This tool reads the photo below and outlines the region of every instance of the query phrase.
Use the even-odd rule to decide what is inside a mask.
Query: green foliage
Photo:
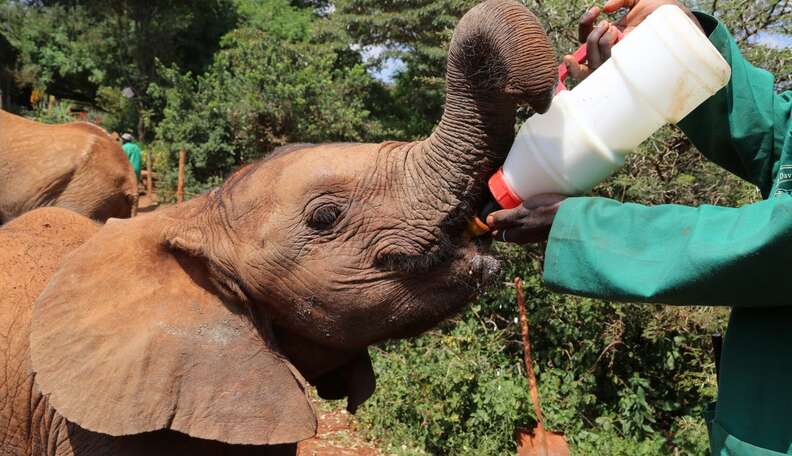
[[[287,1],[236,0],[238,13],[246,27],[267,32],[272,38],[292,42],[306,41],[310,38],[314,17],[312,11],[292,7]]]
[[[474,0],[392,0],[386,1],[364,0],[343,0],[336,2],[337,14],[335,19],[343,23],[351,38],[363,48],[379,47],[385,50],[378,61],[373,62],[376,67],[388,58],[398,58],[406,64],[405,70],[396,76],[396,82],[389,92],[392,115],[388,124],[399,138],[411,138],[427,136],[442,115],[445,83],[444,79],[447,49],[456,23],[466,10],[478,2]]]
[[[122,89],[103,86],[98,89],[95,100],[96,106],[101,110],[108,114],[103,117],[102,126],[109,131],[122,132],[132,131],[132,127],[136,125],[138,117],[138,107],[128,98],[122,94]]]
[[[502,253],[506,260],[502,278],[505,284],[484,295],[475,306],[453,322],[418,339],[388,343],[373,351],[379,389],[360,414],[373,437],[386,440],[394,452],[408,454],[503,454],[514,451],[513,431],[516,426],[532,427],[534,423],[524,374],[514,292],[507,279],[518,275],[526,278],[526,294],[536,366],[547,427],[565,432],[577,454],[703,454],[708,444],[700,413],[715,394],[714,369],[710,355],[709,334],[724,329],[728,313],[726,309],[670,307],[616,304],[549,293],[541,284],[539,249],[506,248]]]
[[[332,47],[307,42],[303,22],[307,17],[304,12],[295,10],[284,0],[272,0],[266,3],[272,7],[222,38],[222,47],[205,73],[197,76],[180,72],[178,68],[162,68],[160,75],[167,84],[151,87],[150,95],[163,101],[163,117],[157,128],[158,140],[169,146],[174,156],[179,147],[185,146],[189,153],[186,180],[188,191],[197,192],[215,185],[235,167],[264,155],[278,146],[293,142],[362,141],[375,137],[381,129],[376,121],[372,121],[364,105],[364,94],[373,81],[362,65],[336,69],[338,56]],[[282,16],[293,15],[298,26],[288,30],[276,27],[276,36],[262,28],[262,20],[275,12]],[[172,186],[176,179],[170,162],[163,181]],[[242,1],[241,8],[250,8],[250,4]]]
[[[219,45],[219,38],[234,26],[236,19],[230,0],[215,0],[152,2],[145,0],[86,0],[75,1],[10,2],[0,5],[0,32],[14,47],[18,54],[14,78],[18,84],[61,97],[90,102],[107,96],[107,91],[130,87],[135,93],[135,114],[131,117],[125,106],[115,103],[110,107],[119,106],[121,110],[109,112],[122,131],[137,128],[139,112],[159,113],[160,108],[147,95],[148,85],[158,82],[155,61],[179,65],[187,70],[202,72],[210,62]]]
[[[387,435],[394,446],[406,445],[414,451],[419,449],[431,454],[445,454],[456,451],[460,454],[501,454],[503,449],[499,436],[509,436],[513,433],[512,423],[530,419],[527,390],[524,379],[514,367],[510,353],[490,350],[494,347],[503,348],[508,342],[504,332],[488,330],[485,323],[472,318],[451,327],[415,341],[410,350],[400,349],[400,343],[391,343],[376,351],[374,361],[380,387],[372,400],[368,401],[362,418],[378,437]]]
[[[36,107],[32,112],[28,113],[28,117],[40,122],[50,124],[59,124],[73,122],[74,120],[71,113],[72,105],[68,102],[60,102],[48,104],[43,102],[36,105]]]
[[[69,95],[79,94],[84,98],[89,96],[92,89],[102,78],[103,74],[93,57],[93,53],[105,46],[97,31],[97,24],[82,7],[67,8],[59,6],[48,8],[26,8],[15,2],[0,5],[0,32],[15,49],[18,55],[15,71],[17,82],[38,89],[46,89],[60,82],[70,83]],[[63,20],[68,16],[71,20]]]

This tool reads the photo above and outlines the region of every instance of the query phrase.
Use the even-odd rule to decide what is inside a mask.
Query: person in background
[[[672,3],[687,12],[732,67],[730,83],[677,125],[705,157],[758,187],[765,200],[738,208],[670,205],[646,206],[593,197],[566,198],[560,195],[540,195],[511,210],[496,211],[487,218],[495,239],[522,244],[547,240],[543,278],[548,287],[561,292],[620,301],[651,302],[679,305],[731,306],[732,310],[721,359],[718,401],[708,417],[712,455],[769,455],[792,454],[792,298],[786,294],[792,262],[792,92],[775,93],[773,75],[746,62],[727,28],[714,17],[688,11],[682,4],[671,0],[609,0],[602,10],[593,7],[580,21],[580,39],[588,44],[588,62],[580,66],[568,55],[564,60],[574,77],[583,78],[609,58],[617,28],[628,34],[659,6]],[[615,25],[604,21],[594,25],[601,12],[612,13],[623,7],[629,8],[629,13]]]
[[[122,147],[134,170],[137,180],[140,181],[141,169],[141,148],[135,141],[133,136],[129,133],[124,133],[121,137],[123,143]]]

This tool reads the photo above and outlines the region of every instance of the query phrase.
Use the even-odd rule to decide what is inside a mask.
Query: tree
[[[406,64],[406,70],[396,76],[396,83],[390,92],[391,98],[388,111],[392,114],[389,124],[401,138],[410,139],[428,135],[441,116],[444,97],[444,79],[447,49],[457,20],[472,6],[478,2],[474,0],[443,0],[439,1],[419,0],[388,0],[384,1],[364,0],[342,0],[337,2],[334,20],[341,21],[353,41],[362,49],[377,49],[381,52],[378,60],[374,62],[375,67],[387,58],[398,58]]]
[[[188,191],[194,192],[215,185],[235,167],[266,154],[278,146],[291,142],[362,141],[376,136],[381,127],[371,119],[364,105],[365,92],[372,80],[362,65],[339,67],[335,44],[315,43],[310,40],[316,21],[322,20],[308,11],[291,7],[286,0],[251,1],[241,0],[237,4],[243,20],[238,28],[225,36],[212,64],[204,74],[194,75],[174,66],[161,68],[161,77],[167,82],[161,86],[152,86],[151,95],[163,101],[163,118],[157,128],[157,140],[173,154],[182,144],[190,151],[187,172]]]
[[[17,84],[39,90],[52,92],[64,97],[85,101],[90,101],[103,75],[94,57],[97,53],[102,54],[105,43],[98,32],[99,24],[81,7],[68,8],[58,5],[46,8],[40,7],[27,7],[19,3],[13,2],[0,6],[0,32],[13,47],[17,56],[14,66],[14,78]],[[63,19],[70,16],[71,20],[67,21]]]
[[[3,35],[0,35],[0,108],[7,107],[10,105],[12,94],[15,90],[13,67],[15,64],[17,57],[15,49],[13,47]]]
[[[342,22],[353,40],[362,49],[384,50],[372,65],[379,66],[386,58],[397,58],[405,62],[405,70],[397,76],[391,91],[392,112],[398,112],[403,137],[427,136],[441,115],[444,90],[445,59],[452,32],[458,18],[478,1],[472,0],[443,0],[439,1],[419,0],[340,0],[336,4],[335,20]],[[697,9],[714,14],[730,25],[751,59],[762,64],[780,78],[780,87],[789,87],[792,80],[788,49],[771,49],[755,38],[768,31],[788,37],[792,32],[792,4],[785,0],[765,0],[754,2],[737,0],[691,2]],[[576,22],[581,15],[596,2],[589,0],[522,0],[536,14],[545,26],[551,41],[562,56],[578,47]]]
[[[219,38],[235,25],[237,18],[231,0],[184,0],[165,2],[150,2],[142,0],[41,0],[37,2],[11,2],[0,7],[0,31],[17,50],[16,78],[19,84],[32,87],[57,96],[91,102],[96,101],[98,91],[104,91],[106,100],[108,91],[119,93],[126,87],[131,88],[136,96],[134,100],[138,113],[148,113],[156,118],[160,110],[147,95],[148,86],[157,81],[156,63],[177,64],[190,71],[201,72],[208,66],[219,45]]]

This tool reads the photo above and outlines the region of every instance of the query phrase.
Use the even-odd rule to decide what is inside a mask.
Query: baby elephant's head
[[[357,350],[383,339],[415,334],[433,326],[466,303],[498,270],[497,261],[487,253],[487,246],[466,236],[464,230],[470,215],[467,204],[436,201],[428,204],[435,189],[414,180],[405,164],[413,145],[338,145],[290,147],[259,163],[245,167],[209,195],[172,211],[174,217],[165,234],[169,246],[195,257],[207,259],[218,282],[286,332],[295,333],[320,345],[345,350]]]

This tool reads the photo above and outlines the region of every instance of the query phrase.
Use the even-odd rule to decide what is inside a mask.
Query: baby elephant
[[[489,0],[473,8],[459,23],[449,51],[446,108],[441,123],[427,140],[410,143],[303,145],[287,147],[235,173],[221,187],[188,202],[128,220],[112,220],[99,229],[85,218],[53,208],[31,212],[0,229],[0,276],[0,424],[0,454],[49,455],[295,454],[295,443],[315,435],[316,417],[304,390],[310,382],[324,398],[345,398],[351,411],[370,396],[376,386],[366,346],[386,339],[416,335],[460,310],[499,270],[486,245],[465,234],[465,227],[484,199],[485,180],[502,162],[513,140],[516,105],[527,104],[541,113],[548,108],[556,82],[554,53],[538,21],[525,7],[513,0]]]
[[[45,125],[0,110],[0,225],[26,212],[39,207],[53,206],[69,209],[103,223],[110,217],[127,218],[135,214],[138,199],[136,176],[120,146],[103,129],[88,123],[78,122],[60,125]]]

